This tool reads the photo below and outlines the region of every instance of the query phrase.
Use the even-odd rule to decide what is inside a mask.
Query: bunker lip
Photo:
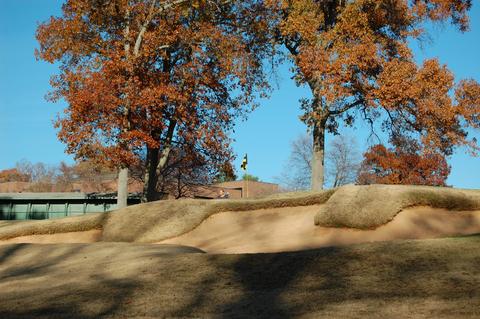
[[[307,250],[323,247],[348,245],[367,242],[388,241],[400,239],[423,239],[480,233],[480,211],[451,211],[420,206],[407,209],[401,212],[390,222],[375,229],[365,230],[346,228],[321,227],[313,225],[312,218],[318,210],[318,206],[259,210],[246,213],[238,212],[227,212],[214,215],[205,220],[202,224],[193,230],[180,236],[158,242],[163,243],[186,245],[197,247],[209,253],[264,253]]]
[[[267,208],[305,206],[325,203],[335,190],[328,190],[320,192],[306,192],[283,194],[278,194],[274,196],[256,199],[240,200],[196,200],[192,199],[159,201],[130,206],[113,212],[88,214],[80,216],[43,220],[29,220],[18,222],[0,221],[0,241],[21,236],[87,231],[95,229],[103,229],[102,240],[113,242],[140,242],[149,243],[162,240],[180,235],[193,229],[209,216],[224,211],[246,211]]]
[[[97,229],[92,230],[75,232],[70,232],[50,234],[33,235],[23,236],[16,237],[0,241],[0,244],[25,243],[45,244],[64,243],[92,243],[100,241],[102,235],[102,231]]]
[[[83,216],[39,221],[27,221],[19,223],[0,223],[0,239],[7,239],[23,236],[89,231],[96,229],[102,229],[101,241],[110,242],[126,242],[153,243],[175,238],[194,230],[210,217],[227,212],[234,212],[244,215],[253,213],[262,209],[281,212],[313,209],[308,207],[318,206],[316,213],[304,220],[291,220],[289,224],[304,222],[310,235],[301,234],[305,237],[315,237],[316,230],[311,228],[314,222],[320,227],[340,227],[369,230],[374,229],[391,222],[399,212],[411,207],[424,206],[447,209],[452,212],[480,210],[480,191],[420,186],[372,185],[364,186],[348,185],[336,189],[314,192],[282,194],[258,199],[238,200],[196,200],[160,201],[130,206],[110,213],[88,214]],[[269,230],[277,227],[267,223],[264,228]],[[280,242],[284,241],[285,231],[279,239],[271,240]],[[251,234],[261,234],[263,230],[257,230]],[[246,229],[247,237],[252,237],[248,229]],[[256,221],[249,220],[250,225]]]
[[[264,253],[308,250],[322,247],[337,246],[369,242],[386,241],[401,239],[421,239],[480,233],[480,211],[451,211],[426,207],[416,207],[407,209],[398,214],[391,222],[372,230],[363,230],[348,228],[338,228],[314,226],[313,218],[321,205],[278,208],[242,212],[234,211],[218,213],[209,217],[193,230],[181,235],[165,240],[155,242],[154,244],[170,244],[194,247],[198,248],[208,253],[230,253],[234,254],[245,253]],[[25,243],[47,244],[60,243],[93,243],[102,241],[102,229],[85,231],[38,235],[22,236],[0,241],[0,244]]]

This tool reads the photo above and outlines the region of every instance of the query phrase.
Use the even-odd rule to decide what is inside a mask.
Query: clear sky
[[[52,15],[58,15],[63,1],[55,0],[0,0],[0,170],[14,167],[16,162],[26,159],[32,162],[41,161],[50,164],[57,164],[61,161],[73,162],[72,157],[64,153],[64,145],[58,141],[52,123],[56,116],[66,105],[61,103],[53,104],[45,101],[44,96],[50,90],[49,77],[58,71],[57,66],[35,60],[34,51],[36,47],[35,32],[38,23],[46,20]],[[288,70],[288,66],[283,66],[278,73],[278,86],[269,99],[260,101],[260,107],[251,113],[247,121],[239,121],[232,136],[235,140],[234,149],[237,156],[236,165],[238,174],[241,160],[246,152],[249,157],[249,173],[258,176],[265,181],[272,181],[284,168],[290,152],[290,142],[300,135],[306,133],[306,127],[300,121],[299,98],[310,96],[308,90],[296,87]],[[418,61],[431,57],[436,57],[453,71],[457,79],[469,77],[480,81],[480,3],[475,0],[471,13],[471,30],[463,34],[448,25],[430,28],[431,42],[424,43],[422,49],[415,44],[415,52]],[[467,155],[463,149],[459,149],[449,160],[452,170],[448,183],[456,187],[480,189],[480,159]],[[367,141],[368,131],[361,123],[357,129],[346,129],[341,132],[355,137],[362,152],[368,145]],[[480,139],[480,132],[471,132]],[[332,137],[327,135],[327,145]]]

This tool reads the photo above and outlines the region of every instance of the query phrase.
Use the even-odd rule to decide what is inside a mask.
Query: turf
[[[280,195],[258,199],[246,200],[177,200],[161,201],[131,206],[114,212],[96,214],[52,220],[16,222],[3,222],[0,226],[0,240],[27,235],[60,233],[82,231],[97,229],[103,229],[102,241],[127,242],[154,242],[178,236],[195,228],[205,219],[214,214],[224,211],[246,211],[270,208],[305,206],[321,204],[327,201],[334,191],[328,190],[324,192],[288,194]]]
[[[448,188],[421,186],[387,185],[376,185],[360,186],[348,185],[338,189],[320,209],[315,218],[315,225],[327,227],[341,227],[361,229],[373,229],[388,223],[402,210],[413,206],[427,206],[455,211],[463,211],[480,210],[480,190],[467,190]]]
[[[206,219],[214,214],[227,211],[248,211],[286,207],[307,206],[322,204],[312,223],[326,227],[341,227],[361,229],[374,229],[389,222],[403,209],[414,206],[428,206],[448,209],[453,211],[480,210],[480,191],[420,186],[382,185],[356,186],[349,185],[337,189],[318,192],[286,193],[259,199],[243,200],[176,200],[154,202],[132,206],[113,212],[54,220],[13,222],[1,222],[0,227],[0,240],[27,235],[73,232],[102,229],[102,241],[148,243],[161,241],[181,235],[194,229]]]
[[[0,246],[0,318],[131,318],[360,318],[478,318],[480,314],[480,235],[464,237],[413,241],[398,241],[322,249],[291,253],[229,255],[185,254],[172,255],[165,252],[165,248],[151,245],[111,243],[56,245],[33,245],[23,244]]]

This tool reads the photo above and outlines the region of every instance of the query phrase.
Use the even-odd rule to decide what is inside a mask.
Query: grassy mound
[[[20,236],[32,235],[49,234],[73,232],[86,231],[96,229],[101,229],[103,225],[108,217],[109,213],[99,213],[97,214],[90,214],[83,216],[63,218],[58,219],[42,220],[14,221],[3,221],[0,225],[0,240],[8,239]]]
[[[250,200],[194,200],[160,201],[132,206],[113,212],[66,218],[54,220],[11,222],[4,222],[0,224],[0,239],[7,239],[20,236],[71,232],[103,229],[102,241],[129,242],[154,242],[178,236],[195,228],[204,220],[214,214],[225,211],[245,211],[270,208],[306,206],[325,203],[334,192],[330,190],[325,192],[289,194]]]
[[[105,223],[102,240],[107,241],[142,242],[153,242],[175,237],[192,230],[208,217],[219,212],[232,211],[247,211],[270,208],[306,206],[325,203],[334,191],[323,191],[325,192],[300,194],[296,196],[290,196],[249,200],[217,200],[211,201],[195,200],[168,201],[161,203],[150,203],[126,208],[125,211],[120,211],[111,214]]]
[[[406,208],[416,206],[427,206],[457,211],[480,210],[480,190],[468,190],[422,186],[386,185],[376,185],[360,186],[348,185],[338,189],[320,209],[315,218],[315,224],[327,227],[343,227],[363,229],[372,229],[388,223],[401,211]]]
[[[154,245],[111,243],[101,243],[86,245],[0,245],[0,318],[259,318],[478,318],[480,314],[480,272],[478,265],[480,258],[480,236],[414,241],[400,241],[329,248],[292,253],[228,255],[186,254],[168,255]]]
[[[284,193],[259,199],[241,200],[192,200],[162,201],[132,206],[113,212],[52,220],[36,221],[0,221],[0,240],[29,235],[61,233],[102,229],[102,241],[123,242],[156,242],[181,235],[192,230],[210,216],[219,212],[234,211],[243,211],[324,204],[315,217],[314,224],[329,227],[345,227],[363,229],[372,229],[388,223],[403,209],[414,206],[428,206],[458,211],[467,210],[480,210],[480,191],[419,186],[381,185],[358,186],[348,185],[335,190],[328,190],[321,192]]]

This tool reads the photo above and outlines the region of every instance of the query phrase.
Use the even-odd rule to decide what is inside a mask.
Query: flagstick
[[[245,187],[245,196],[246,194],[245,198],[247,198],[249,197],[248,186],[248,160],[247,155],[246,153],[242,162],[241,168],[243,169],[245,173],[244,177],[245,177],[244,181]],[[242,198],[244,194],[242,189]]]
[[[249,196],[248,187],[248,168],[246,168],[246,198],[250,197]]]

